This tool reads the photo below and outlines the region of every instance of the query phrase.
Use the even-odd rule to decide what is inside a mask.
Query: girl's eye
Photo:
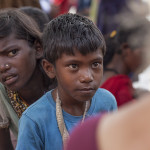
[[[73,64],[69,65],[69,68],[73,70],[77,70],[78,69],[78,65],[76,64]]]
[[[92,68],[100,68],[101,64],[98,62],[96,62],[92,64]]]
[[[17,51],[16,49],[12,50],[8,53],[9,54],[7,55],[11,57],[16,55]]]

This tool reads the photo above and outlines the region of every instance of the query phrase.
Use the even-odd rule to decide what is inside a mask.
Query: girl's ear
[[[48,76],[48,77],[52,79],[53,77],[54,79],[56,75],[55,72],[55,68],[53,64],[49,62],[45,59],[43,59],[42,62],[42,66],[45,72]]]
[[[43,49],[41,44],[39,43],[41,42],[35,41],[34,45],[35,43],[36,56],[37,59],[41,59],[43,56]]]

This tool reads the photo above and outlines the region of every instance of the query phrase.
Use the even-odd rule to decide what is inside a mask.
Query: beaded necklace
[[[21,117],[22,113],[26,110],[29,105],[21,98],[17,92],[12,91],[8,89],[6,89],[7,94],[10,99],[11,104],[14,110],[17,114],[19,118]]]
[[[62,112],[61,101],[58,94],[58,90],[57,89],[56,96],[56,117],[59,129],[62,137],[63,143],[64,146],[66,141],[69,137],[69,134],[66,128],[65,122],[64,121]],[[80,123],[83,123],[88,109],[88,106],[90,102],[88,101],[86,101],[85,108],[83,115],[82,122]]]

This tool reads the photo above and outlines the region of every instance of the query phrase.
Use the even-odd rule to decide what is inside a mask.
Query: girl
[[[37,26],[36,23],[27,16],[19,11],[14,9],[2,10],[0,12],[0,83],[0,102],[1,102],[0,106],[2,106],[1,110],[1,114],[0,114],[2,122],[0,122],[0,149],[7,150],[12,149],[11,144],[9,133],[9,128],[17,138],[18,130],[18,121],[21,116],[23,111],[31,104],[39,98],[49,89],[52,88],[48,85],[52,85],[50,79],[47,78],[41,67],[42,52],[41,35]]]

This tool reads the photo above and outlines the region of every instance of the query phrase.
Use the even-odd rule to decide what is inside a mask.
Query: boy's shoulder
[[[95,96],[101,97],[102,98],[106,98],[104,99],[109,98],[115,99],[114,95],[110,92],[107,90],[103,88],[98,88],[97,92],[96,90]]]
[[[115,98],[113,94],[107,90],[102,88],[98,88],[98,89],[93,98],[94,99],[96,104],[99,105],[103,106],[104,107],[112,107],[112,108],[114,111],[117,107],[117,103]]]

